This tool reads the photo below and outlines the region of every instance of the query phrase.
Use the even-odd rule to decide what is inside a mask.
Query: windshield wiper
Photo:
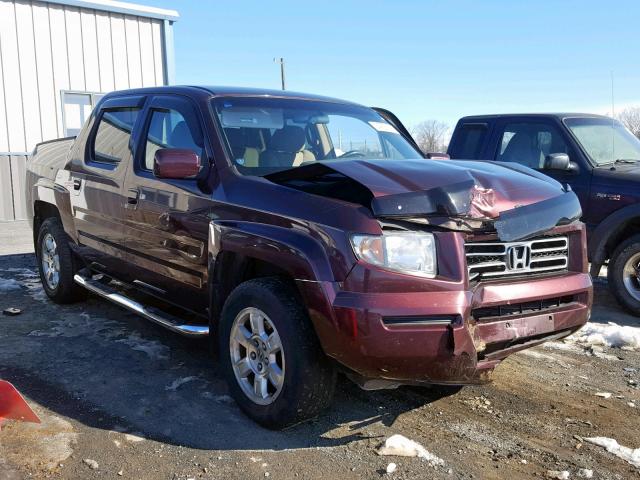
[[[634,164],[638,162],[640,160],[636,159],[617,159],[612,163],[617,164],[621,163],[628,164]]]

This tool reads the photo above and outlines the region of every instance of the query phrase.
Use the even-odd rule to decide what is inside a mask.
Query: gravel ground
[[[632,448],[640,447],[640,352],[610,349],[595,353],[577,346],[555,343],[512,356],[497,369],[493,385],[452,389],[401,388],[393,391],[365,392],[342,378],[332,409],[315,420],[281,432],[266,431],[245,418],[229,396],[216,364],[210,360],[205,342],[182,339],[95,297],[71,306],[57,306],[47,301],[37,278],[33,254],[0,255],[0,278],[17,280],[18,288],[0,294],[0,309],[15,306],[24,310],[16,317],[0,316],[0,377],[15,383],[41,417],[42,425],[7,422],[0,432],[0,479],[43,478],[82,479],[105,478],[162,479],[339,478],[343,479],[412,478],[546,478],[549,470],[567,471],[576,479],[580,468],[593,469],[593,479],[640,478],[639,470],[600,447],[581,440],[585,437],[606,436]],[[377,456],[376,449],[392,434],[399,434],[418,442],[445,462],[436,468],[417,458]],[[605,280],[597,280],[593,320],[639,326],[639,319],[622,313],[606,289]],[[398,464],[394,474],[385,473],[389,462]],[[609,399],[596,396],[597,391],[613,393]]]

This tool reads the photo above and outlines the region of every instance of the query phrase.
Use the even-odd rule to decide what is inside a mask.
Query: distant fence
[[[29,156],[23,155],[0,155],[0,221],[21,220],[26,219],[25,198],[25,180],[26,162]]]

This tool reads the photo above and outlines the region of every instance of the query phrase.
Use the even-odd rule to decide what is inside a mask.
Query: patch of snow
[[[580,478],[584,478],[589,479],[593,477],[593,470],[591,469],[582,468],[578,470],[578,475]]]
[[[386,469],[386,473],[389,474],[395,473],[397,466],[396,464],[392,462],[393,463],[389,463]]]
[[[564,343],[560,341],[551,341],[543,344],[543,348],[547,349],[563,351],[567,351],[585,354],[584,350],[580,348],[574,344],[568,343]]]
[[[529,349],[530,350],[524,350],[517,353],[520,355],[522,355],[531,357],[537,359],[542,359],[551,361],[555,362],[557,360],[552,356],[547,354],[541,353],[537,351]]]
[[[175,391],[181,386],[186,383],[196,380],[198,378],[195,376],[189,376],[185,377],[182,377],[175,380],[169,385],[165,387],[166,392],[167,391]]]
[[[20,283],[19,283],[14,279],[9,279],[1,278],[0,276],[0,292],[7,292],[15,290],[19,290],[21,288]]]
[[[640,350],[640,327],[622,326],[612,322],[607,324],[603,324],[588,322],[582,329],[565,339],[566,342],[572,342],[583,345],[604,346],[615,348],[634,349]]]
[[[134,434],[125,434],[124,436],[126,441],[136,443],[144,441],[146,439],[141,435],[143,434],[136,433]]]
[[[212,399],[218,403],[221,403],[230,405],[235,404],[235,401],[231,396],[227,395],[218,395]]]
[[[549,478],[559,480],[568,480],[570,477],[570,472],[566,471],[547,470],[546,474],[547,478]]]
[[[93,470],[97,470],[99,468],[99,464],[95,460],[89,459],[84,459],[83,462],[87,465]]]
[[[148,340],[143,339],[139,334],[134,333],[125,338],[116,340],[116,343],[121,343],[126,345],[137,351],[145,353],[150,358],[152,359],[167,360],[169,348],[158,341]]]
[[[637,468],[640,468],[640,448],[633,449],[621,445],[614,439],[606,437],[592,437],[586,438],[584,440],[595,445],[601,446],[611,453],[627,462]]]
[[[443,465],[444,461],[440,458],[426,450],[422,445],[399,434],[395,434],[388,438],[387,438],[385,442],[377,451],[378,455],[387,455],[411,457],[418,457],[426,461],[433,466],[439,465]]]
[[[612,398],[610,397],[613,395],[609,392],[598,392],[593,395],[606,399]]]

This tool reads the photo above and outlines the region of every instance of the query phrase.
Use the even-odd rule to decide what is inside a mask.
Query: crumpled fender
[[[5,419],[10,419],[34,423],[40,423],[40,419],[27,403],[22,396],[12,384],[6,381],[0,380],[0,426]]]
[[[209,251],[210,263],[215,263],[218,255],[221,251],[238,253],[267,262],[280,267],[289,273],[293,279],[312,281],[333,281],[334,275],[327,253],[321,243],[310,235],[294,229],[260,223],[236,221],[228,222],[218,222],[214,221],[210,223],[209,236]]]

